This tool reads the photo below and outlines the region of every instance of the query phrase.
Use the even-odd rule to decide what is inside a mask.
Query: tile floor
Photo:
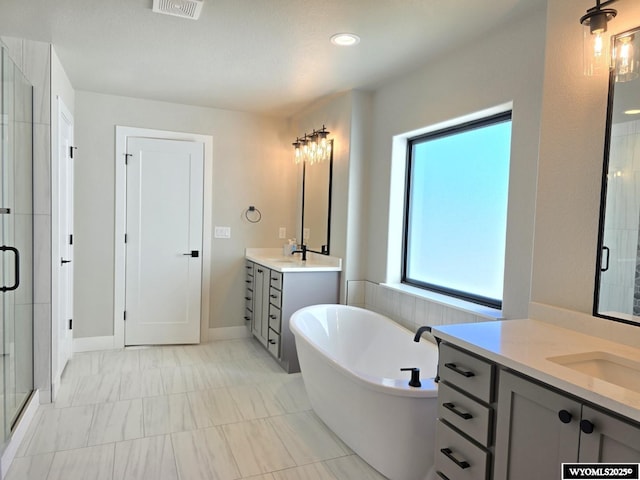
[[[67,366],[56,404],[40,407],[8,473],[7,480],[138,480],[216,480],[246,479],[265,480],[385,480],[382,476],[357,456],[322,423],[311,409],[300,374],[286,374],[254,338],[212,342],[204,345],[156,347],[76,354]]]

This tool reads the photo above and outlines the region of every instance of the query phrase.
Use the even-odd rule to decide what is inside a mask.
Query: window
[[[405,210],[405,222],[403,282],[420,287],[496,308],[501,308],[502,302],[511,134],[511,112],[501,114],[412,138],[408,142],[407,200]]]

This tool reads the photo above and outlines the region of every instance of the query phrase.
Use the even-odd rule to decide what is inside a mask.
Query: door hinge
[[[126,153],[124,154],[125,158],[125,165],[129,164],[128,163],[128,159],[133,155],[131,154]]]
[[[73,234],[69,234],[69,245],[73,245]]]
[[[69,156],[72,160],[74,157],[74,150],[78,149],[76,148],[78,147],[70,146],[69,149]]]
[[[126,244],[128,240],[128,236],[126,232],[124,235],[124,243]]]
[[[128,312],[124,311],[123,316],[123,320],[126,321],[127,313]]]
[[[69,319],[68,322],[68,329],[71,330],[72,330],[72,319]]]

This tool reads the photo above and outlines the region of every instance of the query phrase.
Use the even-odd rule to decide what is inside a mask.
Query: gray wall
[[[278,228],[283,225],[292,237],[297,207],[295,203],[296,170],[289,147],[290,141],[286,122],[279,119],[239,112],[128,98],[77,91],[75,104],[76,143],[82,155],[76,164],[75,259],[75,311],[76,321],[75,338],[113,335],[114,247],[114,148],[115,125],[211,135],[213,139],[213,226],[231,226],[231,239],[212,239],[211,287],[209,324],[211,328],[243,325],[243,283],[242,266],[245,247],[277,247],[284,243],[278,237]],[[251,204],[262,211],[262,222],[252,225],[244,220],[243,212]]]

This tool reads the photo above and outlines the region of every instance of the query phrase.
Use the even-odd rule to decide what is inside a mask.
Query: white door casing
[[[160,139],[129,137],[127,141],[126,222],[125,313],[125,345],[198,343],[200,338],[201,272],[204,153],[203,143]]]
[[[57,198],[58,204],[57,227],[57,250],[53,257],[54,271],[57,276],[57,313],[53,333],[57,341],[57,350],[53,374],[53,379],[59,379],[68,361],[72,356],[73,337],[72,333],[74,268],[73,263],[73,235],[74,195],[73,138],[74,124],[73,117],[59,96],[58,98],[57,171]]]

